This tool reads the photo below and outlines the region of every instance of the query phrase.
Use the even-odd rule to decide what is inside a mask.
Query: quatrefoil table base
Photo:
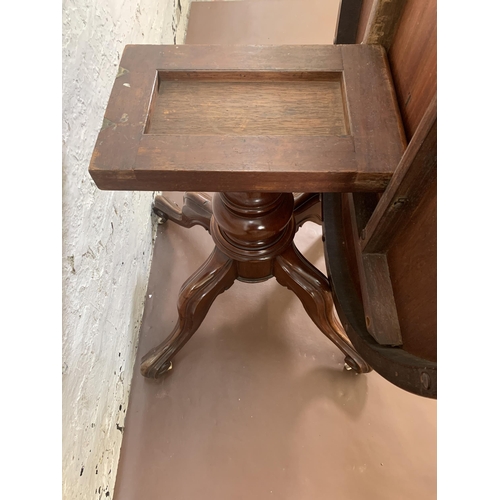
[[[291,193],[233,193],[216,193],[213,200],[205,193],[186,193],[184,205],[181,212],[163,196],[156,197],[153,210],[161,217],[186,227],[201,225],[210,232],[214,240],[215,248],[205,263],[182,286],[178,301],[178,322],[166,340],[142,357],[141,371],[144,376],[154,378],[161,376],[170,368],[172,359],[199,327],[216,297],[232,286],[235,280],[252,283],[259,282],[275,277],[279,283],[293,291],[301,301],[306,311],[317,326],[345,355],[346,367],[360,373],[369,372],[370,368],[352,347],[335,315],[331,290],[327,278],[300,253],[293,242],[294,235],[300,226],[308,220],[321,223],[321,208],[319,194],[302,194],[294,197]]]

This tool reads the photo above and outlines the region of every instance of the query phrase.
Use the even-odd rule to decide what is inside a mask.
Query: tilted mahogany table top
[[[402,155],[406,144],[384,49],[378,46],[359,45],[261,46],[130,45],[125,48],[90,165],[89,172],[99,188],[107,190],[187,191],[332,192],[371,192],[384,190]]]

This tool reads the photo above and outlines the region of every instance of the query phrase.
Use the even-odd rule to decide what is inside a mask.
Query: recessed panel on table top
[[[384,190],[406,146],[385,52],[382,47],[357,45],[330,46],[170,46],[132,45],[125,48],[89,170],[99,189],[187,191],[347,192]]]
[[[192,72],[159,72],[157,91],[153,97],[145,133],[163,135],[221,135],[230,136],[255,135],[276,136],[280,135],[317,136],[346,135],[349,131],[345,115],[343,94],[340,73],[332,72]]]

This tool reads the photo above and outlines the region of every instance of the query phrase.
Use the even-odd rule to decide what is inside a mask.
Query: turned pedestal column
[[[303,194],[295,198],[291,193],[231,192],[227,193],[216,193],[211,204],[208,195],[201,193],[186,193],[184,208],[180,212],[162,196],[156,198],[154,210],[161,217],[187,227],[198,224],[209,230],[216,245],[211,255],[195,274],[191,276],[181,288],[178,301],[178,321],[174,329],[164,341],[144,356],[141,363],[141,373],[147,377],[156,378],[164,374],[171,366],[171,360],[199,327],[216,297],[230,287],[236,279],[250,283],[256,283],[275,277],[279,283],[294,292],[301,301],[306,311],[321,331],[340,348],[345,355],[346,367],[359,373],[371,371],[368,366],[350,344],[334,314],[333,300],[327,278],[300,253],[292,241],[299,226],[308,220],[320,221],[319,196]]]

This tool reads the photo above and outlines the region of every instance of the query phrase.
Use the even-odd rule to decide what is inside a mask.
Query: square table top
[[[381,191],[385,189],[406,147],[406,142],[385,51],[381,46],[359,45],[255,46],[159,45],[127,45],[124,51],[92,157],[89,172],[99,188],[110,190],[329,192]]]

